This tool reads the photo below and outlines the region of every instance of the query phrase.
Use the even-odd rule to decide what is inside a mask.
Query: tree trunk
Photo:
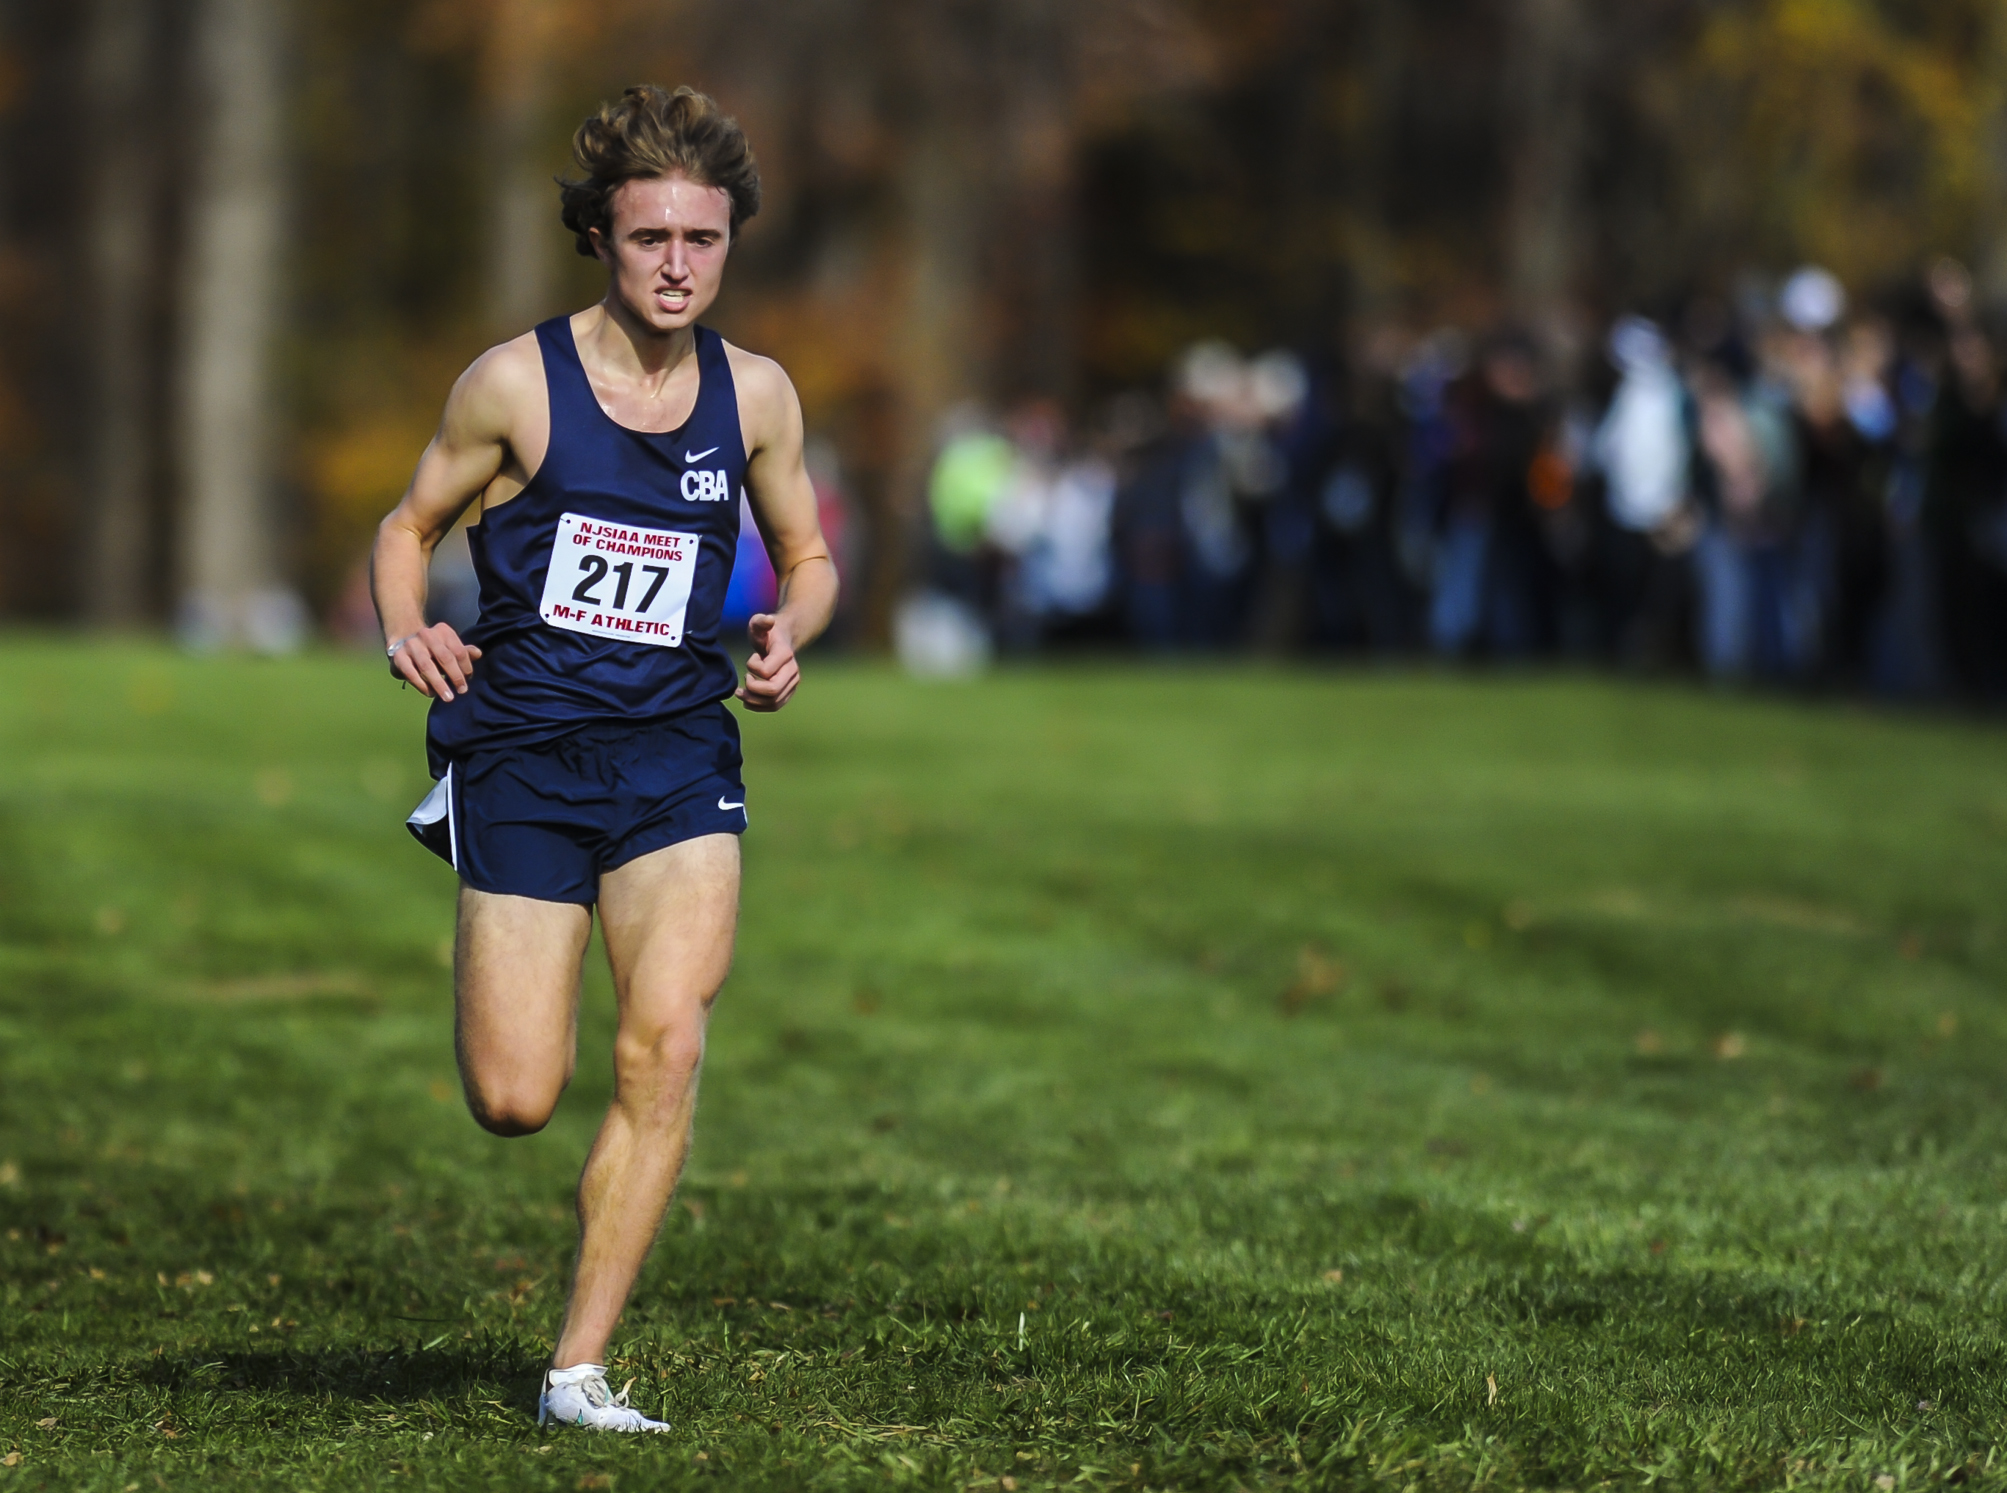
[[[1408,0],[1363,0],[1350,11],[1356,40],[1349,63],[1361,102],[1349,117],[1345,141],[1345,170],[1338,194],[1345,254],[1347,312],[1355,319],[1373,324],[1398,312],[1402,287],[1398,248],[1387,221],[1387,186],[1394,148],[1393,123],[1410,61]]]
[[[1981,122],[1980,199],[1978,205],[1977,269],[1981,296],[1991,306],[2007,305],[2007,15],[1995,6],[1989,16],[1984,55],[1987,85],[1983,92],[1990,102]]]
[[[149,272],[156,247],[153,137],[141,119],[151,35],[149,0],[95,0],[88,15],[84,80],[91,130],[85,234],[90,291],[90,405],[86,467],[86,525],[78,597],[85,618],[98,627],[133,627],[148,615],[150,533],[148,413],[151,361]]]
[[[542,131],[549,96],[551,49],[557,41],[553,0],[502,0],[494,9],[485,51],[483,84],[490,177],[489,324],[496,335],[509,338],[521,334],[550,312],[553,281],[553,251],[559,235],[556,194],[549,172],[540,165],[546,143]]]
[[[871,573],[865,603],[866,632],[874,643],[888,637],[893,606],[909,580],[911,548],[919,535],[925,489],[942,417],[954,406],[983,393],[980,366],[980,244],[985,193],[974,180],[961,129],[938,116],[909,142],[902,165],[900,186],[908,239],[905,292],[891,367],[898,395],[900,450],[883,532],[870,535]]]
[[[1511,198],[1508,245],[1508,291],[1515,312],[1558,351],[1571,342],[1578,236],[1586,226],[1581,208],[1584,115],[1589,9],[1581,0],[1514,0],[1506,60],[1506,103],[1512,130]]]
[[[1013,319],[1008,370],[1013,392],[1031,393],[1064,400],[1074,392],[1080,291],[1071,67],[1063,0],[1020,0],[997,13],[1002,34],[996,60],[1003,115],[990,126],[1002,134],[997,144],[1011,174],[1000,206],[1009,214],[1013,243],[1001,266],[1004,290],[1018,301],[1019,315]]]
[[[286,155],[282,74],[286,0],[198,0],[193,45],[198,110],[182,282],[180,632],[186,645],[201,648],[248,646],[263,652],[297,647],[306,630],[303,604],[281,578],[274,485],[274,342],[280,310]]]

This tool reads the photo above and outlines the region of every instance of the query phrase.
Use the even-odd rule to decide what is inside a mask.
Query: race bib
[[[667,647],[680,646],[699,550],[699,536],[685,533],[639,529],[566,512],[559,520],[539,612],[548,625],[576,632]]]

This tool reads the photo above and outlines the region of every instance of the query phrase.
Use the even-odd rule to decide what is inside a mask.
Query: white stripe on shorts
[[[459,873],[456,817],[454,812],[452,782],[453,765],[449,764],[443,780],[446,792],[446,816],[449,833],[450,862],[455,872]]]

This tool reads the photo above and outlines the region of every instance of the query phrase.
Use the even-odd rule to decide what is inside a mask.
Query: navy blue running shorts
[[[584,905],[597,903],[599,876],[640,856],[702,835],[743,832],[747,824],[738,723],[721,702],[647,724],[593,723],[547,742],[474,752],[452,761],[432,792],[407,821],[415,837],[454,866],[464,884],[480,891]]]

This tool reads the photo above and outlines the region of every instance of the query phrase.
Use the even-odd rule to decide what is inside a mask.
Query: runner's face
[[[595,229],[591,234],[599,257],[609,267],[612,291],[630,312],[653,329],[667,333],[693,324],[718,295],[730,238],[730,197],[723,189],[697,185],[681,175],[624,182],[612,197],[612,240]]]

